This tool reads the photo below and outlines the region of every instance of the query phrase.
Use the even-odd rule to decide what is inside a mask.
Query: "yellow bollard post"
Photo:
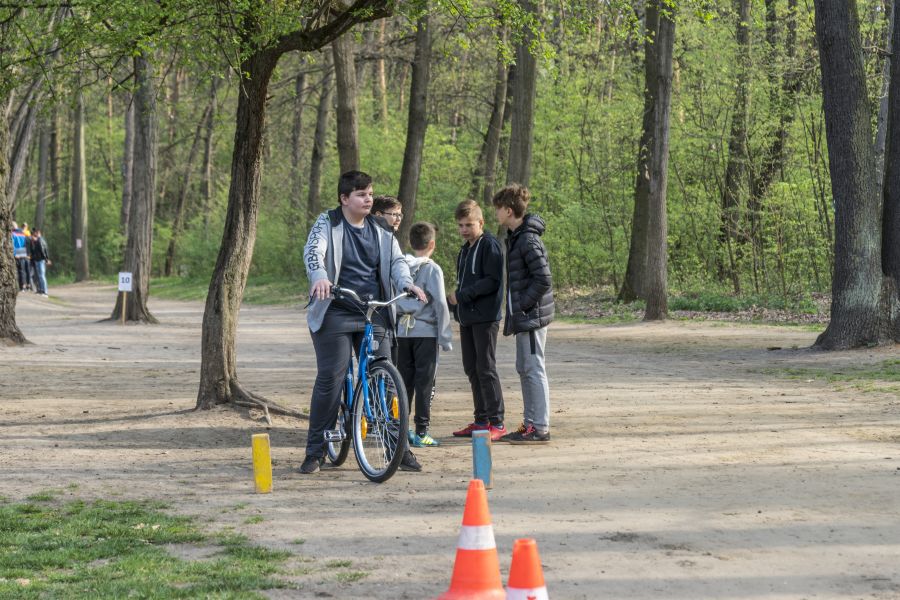
[[[273,481],[270,448],[269,433],[252,434],[252,455],[256,493],[271,493]]]

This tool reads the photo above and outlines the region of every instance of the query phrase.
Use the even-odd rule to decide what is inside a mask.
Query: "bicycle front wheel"
[[[340,406],[334,430],[343,432],[344,436],[340,441],[327,441],[325,444],[326,454],[332,465],[339,466],[344,463],[348,455],[351,442],[349,431],[349,420],[347,415],[346,402],[342,400],[342,405]],[[342,393],[346,396],[346,390]]]
[[[356,459],[361,470],[368,479],[377,483],[384,482],[394,474],[399,466],[407,447],[406,435],[409,409],[406,391],[399,373],[393,365],[385,361],[373,364],[368,369],[367,379],[369,388],[368,415],[366,409],[366,403],[360,390],[353,407],[353,445]]]

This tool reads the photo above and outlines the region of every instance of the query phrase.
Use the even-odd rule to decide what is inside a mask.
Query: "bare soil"
[[[900,357],[898,348],[829,353],[806,350],[817,334],[801,328],[689,322],[608,326],[556,323],[551,328],[547,351],[552,393],[552,444],[540,448],[494,444],[494,486],[488,495],[505,582],[514,538],[536,537],[552,598],[900,599],[900,403],[896,395],[783,375],[788,368],[840,369]],[[63,498],[162,499],[175,512],[197,516],[210,532],[232,527],[262,546],[291,550],[287,589],[270,591],[272,598],[428,598],[447,589],[472,461],[470,446],[449,434],[471,420],[471,400],[457,350],[441,357],[432,428],[442,447],[418,451],[424,473],[400,473],[381,486],[366,481],[351,458],[344,467],[302,477],[296,470],[303,458],[306,422],[277,416],[271,430],[258,416],[225,408],[194,413],[200,358],[201,303],[150,300],[161,325],[140,326],[101,322],[114,308],[115,288],[96,284],[58,287],[49,300],[26,294],[18,299],[17,321],[33,346],[1,349],[0,494],[14,501],[47,489],[63,490]],[[314,356],[301,308],[245,306],[238,325],[239,375],[246,388],[293,407],[307,409],[315,371]],[[276,473],[274,494],[254,494],[250,456],[250,434],[270,432]],[[497,350],[510,427],[517,425],[522,411],[512,340],[502,339]],[[202,548],[177,548],[177,555],[202,561],[209,553]]]

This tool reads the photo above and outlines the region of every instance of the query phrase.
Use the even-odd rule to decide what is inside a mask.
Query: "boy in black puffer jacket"
[[[460,339],[463,366],[473,392],[474,422],[452,434],[457,437],[471,437],[473,431],[488,430],[493,441],[497,441],[507,433],[504,423],[503,395],[496,367],[495,353],[502,306],[502,277],[503,263],[501,246],[496,238],[484,230],[484,221],[481,209],[476,202],[469,200],[459,203],[455,212],[458,230],[465,242],[461,248],[457,260],[457,287],[448,297],[448,303],[453,307],[454,315],[459,323]]]
[[[516,368],[521,380],[524,409],[523,425],[517,430],[500,439],[515,444],[548,443],[550,439],[549,424],[550,395],[544,354],[548,327],[554,317],[554,305],[551,276],[548,258],[541,236],[545,230],[545,223],[540,217],[526,212],[530,199],[530,191],[520,184],[511,184],[498,192],[492,200],[499,226],[508,228],[506,265],[507,278],[506,317],[503,335],[516,335]]]

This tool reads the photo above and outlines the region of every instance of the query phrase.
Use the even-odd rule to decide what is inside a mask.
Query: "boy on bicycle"
[[[424,292],[414,284],[396,238],[378,224],[370,214],[373,201],[372,179],[368,174],[358,171],[348,171],[340,176],[338,184],[339,206],[321,214],[312,226],[304,252],[304,261],[310,285],[311,304],[306,316],[316,354],[317,373],[311,400],[306,455],[299,471],[304,474],[316,473],[324,460],[324,432],[333,426],[337,416],[345,373],[354,349],[359,347],[365,327],[365,319],[360,307],[351,299],[331,299],[331,286],[339,285],[356,291],[360,297],[369,297],[376,300],[386,300],[393,289],[412,291],[423,302],[427,301]],[[386,357],[390,356],[390,339],[386,334],[394,327],[390,311],[381,311],[373,316],[374,338],[379,343],[375,355]],[[407,450],[399,468],[403,470],[420,471],[421,467],[412,453]]]
[[[524,409],[524,420],[518,430],[500,439],[515,444],[539,444],[549,442],[549,386],[544,355],[548,327],[554,317],[554,304],[550,266],[541,236],[545,230],[545,223],[540,217],[526,212],[530,201],[530,193],[527,187],[517,184],[511,184],[497,192],[492,200],[498,224],[507,229],[506,248],[507,295],[504,335],[514,334],[516,339],[516,368],[520,377]]]

